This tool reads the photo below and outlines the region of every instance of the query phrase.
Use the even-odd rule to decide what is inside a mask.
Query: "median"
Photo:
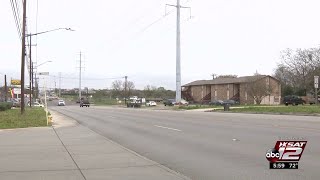
[[[9,109],[5,111],[0,111],[0,129],[24,128],[29,127],[42,127],[47,126],[46,112],[45,112],[43,108],[27,108],[26,107],[25,112],[22,116],[20,110],[21,109]]]

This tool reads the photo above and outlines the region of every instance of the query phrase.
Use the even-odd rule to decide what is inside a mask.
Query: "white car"
[[[44,107],[44,105],[37,102],[32,102],[32,104],[31,105],[35,107]],[[30,103],[28,103],[28,106],[30,106]]]
[[[157,105],[155,101],[150,101],[146,103],[146,106],[156,106]]]
[[[59,100],[58,102],[58,106],[65,106],[65,104],[64,100]]]

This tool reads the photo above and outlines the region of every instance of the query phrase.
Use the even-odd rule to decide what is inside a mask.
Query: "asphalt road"
[[[57,111],[75,119],[82,124],[96,132],[146,157],[185,175],[193,179],[247,179],[320,179],[320,118],[312,116],[259,115],[253,114],[213,113],[159,110],[132,109],[105,107],[99,107],[81,108],[77,106],[67,106],[63,107],[51,106],[50,109]],[[268,162],[265,157],[266,151],[275,146],[275,142],[281,138],[293,138],[291,137],[307,139],[308,143],[300,161],[298,170],[270,170]]]

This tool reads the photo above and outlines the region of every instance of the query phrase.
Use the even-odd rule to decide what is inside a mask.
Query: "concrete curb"
[[[187,180],[191,180],[190,178],[182,174],[167,167],[152,160],[147,158],[147,157],[141,155],[136,152],[125,147],[113,141],[102,135],[102,133],[94,131],[91,129],[83,125],[75,119],[69,116],[62,113],[51,110],[54,113],[60,114],[69,118],[73,120],[76,124],[76,125],[80,125],[86,128],[92,132],[97,134],[99,135],[108,141],[116,146],[117,146],[129,152],[145,160],[150,162],[150,163],[154,164],[158,167],[177,176],[182,179]],[[54,128],[54,126],[51,127]],[[53,122],[54,124],[54,121]]]
[[[223,113],[233,113],[248,114],[259,114],[274,115],[285,115],[300,116],[320,116],[320,114],[313,114],[297,113],[280,113],[264,112],[240,112],[224,111],[219,111],[211,110],[209,111],[203,111],[206,112]]]

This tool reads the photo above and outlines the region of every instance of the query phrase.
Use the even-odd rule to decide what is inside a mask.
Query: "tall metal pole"
[[[59,72],[59,97],[61,97],[61,72]]]
[[[81,57],[82,59],[81,55],[81,51],[80,54],[80,64],[79,77],[79,100],[81,100],[81,78],[82,64]]]
[[[24,91],[24,79],[25,61],[25,39],[26,33],[25,35],[26,27],[26,8],[27,0],[24,0],[23,3],[23,17],[22,22],[23,20],[22,27],[22,45],[21,62],[21,114],[23,114],[25,110]]]
[[[8,94],[7,90],[8,92],[7,87],[7,80],[6,75],[4,75],[5,87],[4,89],[5,93],[4,92],[5,98],[5,103],[7,100],[7,92]]]
[[[176,103],[180,103],[181,101],[181,67],[180,62],[181,58],[180,53],[181,55],[180,42],[180,8],[181,8],[180,4],[180,0],[177,0],[177,23],[176,46]]]
[[[31,39],[31,34],[29,34],[29,42],[30,40],[29,44],[30,42],[29,47],[29,58],[30,62],[29,75],[29,82],[30,80],[29,85],[29,97],[30,95],[29,100],[30,109],[32,106],[32,63],[31,48],[32,46],[31,45],[32,41],[31,43],[32,37]]]
[[[125,92],[124,90],[125,94],[124,93],[125,100],[125,105],[127,101],[127,80],[128,76],[125,76]]]

